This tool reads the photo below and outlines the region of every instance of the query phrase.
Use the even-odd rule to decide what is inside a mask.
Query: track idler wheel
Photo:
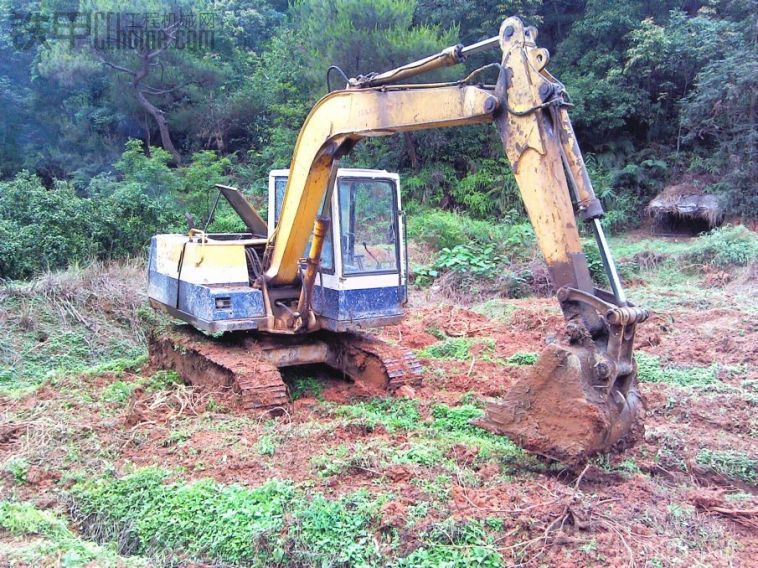
[[[478,421],[478,425],[494,433],[506,435],[523,448],[531,452],[568,463],[579,463],[594,454],[614,448],[631,446],[643,434],[644,404],[637,388],[636,371],[618,381],[609,389],[607,380],[603,380],[598,372],[596,349],[592,344],[574,345],[553,344],[547,347],[533,368],[530,375],[513,386],[503,398],[492,401],[487,405],[485,416]]]

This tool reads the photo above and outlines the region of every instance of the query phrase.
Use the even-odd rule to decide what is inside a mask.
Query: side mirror
[[[194,218],[192,214],[186,211],[185,216],[186,220],[187,220],[189,231],[192,231],[195,227],[195,222]]]

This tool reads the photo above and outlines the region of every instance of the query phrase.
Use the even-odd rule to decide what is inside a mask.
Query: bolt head
[[[507,39],[508,38],[512,37],[515,31],[513,27],[513,26],[510,26],[510,25],[506,27],[504,31],[504,35]]]
[[[610,364],[609,366],[606,362],[601,362],[596,365],[596,370],[598,377],[603,379],[608,378],[611,372]]]

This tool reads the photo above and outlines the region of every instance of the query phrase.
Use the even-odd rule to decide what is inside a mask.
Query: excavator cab
[[[322,202],[322,216],[330,218],[331,222],[324,239],[318,275],[314,284],[312,303],[322,329],[341,331],[354,327],[379,327],[397,323],[403,318],[403,307],[406,302],[408,270],[404,219],[401,208],[399,174],[378,170],[339,168],[332,190],[324,197],[330,201],[327,210]],[[275,234],[290,170],[275,170],[270,173],[268,218],[269,238]]]

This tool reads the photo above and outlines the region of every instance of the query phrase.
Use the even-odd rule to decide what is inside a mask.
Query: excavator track
[[[403,386],[416,387],[421,386],[423,369],[420,363],[412,351],[399,346],[389,344],[369,335],[353,333],[333,335],[334,343],[339,342],[341,348],[336,359],[332,362],[326,363],[334,368],[342,371],[357,383],[361,383],[369,387],[376,387],[393,393]]]
[[[239,406],[244,410],[271,409],[286,406],[289,402],[287,388],[276,365],[267,361],[262,346],[251,341],[242,341],[237,337],[215,339],[207,336],[186,325],[177,325],[170,330],[152,334],[149,343],[150,362],[153,367],[175,370],[186,382],[212,392],[235,393]]]
[[[323,363],[355,382],[355,396],[380,396],[394,393],[404,386],[412,388],[420,385],[422,380],[422,366],[411,351],[364,334],[323,332],[301,336],[256,334],[247,332],[226,335],[221,338],[210,337],[187,325],[177,325],[151,334],[149,346],[150,358],[152,367],[175,370],[185,382],[212,392],[235,394],[236,404],[241,410],[274,410],[285,408],[289,403],[288,390],[279,369],[287,366]]]

